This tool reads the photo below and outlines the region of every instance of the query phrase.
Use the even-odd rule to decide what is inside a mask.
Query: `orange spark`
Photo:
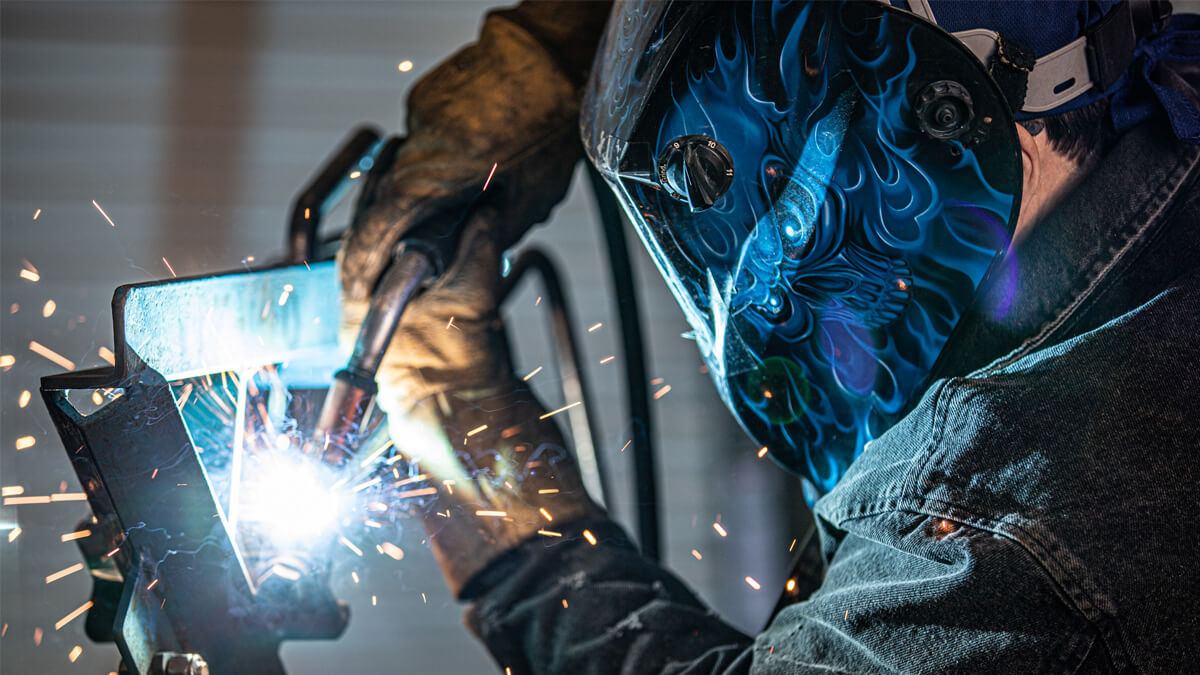
[[[92,203],[110,225],[110,226],[115,228],[115,225],[109,216],[97,202],[96,200],[92,200]]]
[[[582,403],[577,401],[577,402],[569,404],[553,411],[544,414],[539,417],[539,420],[543,420],[565,411],[569,409],[574,408]]]
[[[81,571],[84,567],[83,563],[77,563],[64,569],[49,575],[45,577],[45,583],[48,584],[58,580],[76,572]]]
[[[16,439],[15,444],[16,450],[20,451],[34,446],[37,440],[32,436],[24,436]]]
[[[40,356],[68,370],[75,370],[75,363],[52,350],[36,341],[29,342],[29,349]]]
[[[597,539],[590,531],[585,529],[582,533],[585,538],[590,544],[594,546],[597,544]]]
[[[85,612],[93,606],[93,601],[88,601],[58,621],[55,625],[55,630],[58,630]]]
[[[758,581],[757,581],[752,577],[746,575],[745,581],[752,589],[756,590],[760,590],[761,587]]]
[[[722,537],[726,537],[727,533],[726,529],[718,522],[713,522],[713,529]]]

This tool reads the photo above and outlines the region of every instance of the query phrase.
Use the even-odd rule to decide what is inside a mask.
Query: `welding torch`
[[[358,439],[371,413],[377,392],[376,375],[403,314],[409,303],[444,272],[453,260],[467,217],[474,205],[471,199],[460,210],[444,212],[410,229],[394,247],[391,260],[374,288],[367,313],[360,327],[351,356],[344,369],[337,371],[318,418],[313,440],[314,446],[328,465],[341,466],[355,453]],[[369,191],[390,166],[403,142],[403,138],[393,137],[378,152],[363,190]]]

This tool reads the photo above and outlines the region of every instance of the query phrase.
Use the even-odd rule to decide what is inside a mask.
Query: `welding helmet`
[[[672,3],[619,3],[597,56],[582,118],[585,149],[611,187],[684,312],[707,368],[724,401],[747,432],[781,465],[810,479],[820,493],[831,488],[866,443],[894,424],[926,384],[943,348],[1010,240],[1020,201],[1021,165],[1012,112],[994,77],[959,39],[911,13],[879,3]]]

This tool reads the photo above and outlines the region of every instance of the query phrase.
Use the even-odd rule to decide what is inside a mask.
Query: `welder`
[[[340,257],[350,334],[396,243],[407,230],[472,205],[456,261],[406,312],[377,379],[397,446],[437,481],[456,481],[423,510],[430,544],[473,632],[511,673],[958,672],[1188,672],[1200,665],[1200,588],[1197,584],[1200,409],[1200,115],[1197,104],[1200,21],[1161,2],[956,3],[914,0],[894,3],[528,3],[488,14],[478,39],[421,79],[408,96],[408,140],[363,198]],[[561,200],[582,149],[609,184],[681,306],[721,397],[747,433],[808,485],[819,532],[799,558],[772,623],[758,636],[743,635],[714,614],[670,572],[647,559],[586,494],[555,421],[513,372],[497,308],[502,254]]]

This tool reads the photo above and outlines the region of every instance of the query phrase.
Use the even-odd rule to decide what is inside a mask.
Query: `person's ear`
[[[1040,200],[1039,188],[1041,179],[1041,159],[1039,145],[1032,134],[1021,124],[1015,124],[1020,148],[1022,167],[1022,193],[1020,211],[1018,218],[1017,230],[1021,230],[1039,212]]]

